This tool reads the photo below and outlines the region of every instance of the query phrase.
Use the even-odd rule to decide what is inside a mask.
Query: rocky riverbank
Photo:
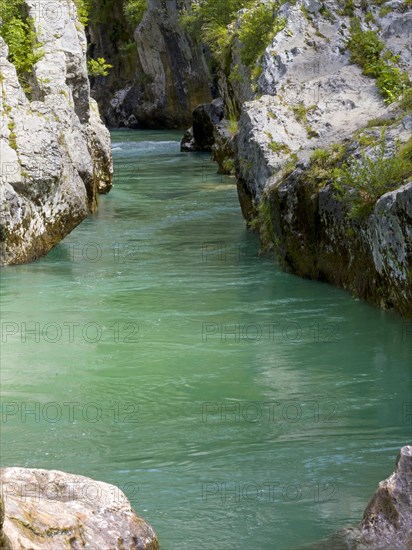
[[[273,15],[278,29],[257,61],[248,66],[241,60],[245,46],[239,41],[241,30],[248,20],[243,13],[231,28],[234,38],[219,72],[219,91],[224,103],[225,117],[216,124],[209,106],[198,107],[194,113],[193,130],[187,133],[182,145],[183,150],[203,149],[206,142],[222,173],[236,173],[240,204],[248,226],[260,233],[262,249],[274,253],[284,269],[304,277],[332,283],[385,309],[393,309],[405,316],[412,317],[412,101],[411,97],[412,55],[410,44],[410,29],[412,25],[412,6],[399,0],[386,3],[385,7],[350,4],[345,7],[338,1],[299,0],[293,3],[285,2]],[[206,119],[203,132],[197,128],[200,111]],[[251,8],[251,17],[257,17],[257,8]],[[197,144],[195,135],[202,136]]]
[[[0,216],[1,264],[16,264],[32,261],[44,255],[97,207],[99,193],[108,193],[112,184],[112,159],[109,133],[101,121],[97,105],[91,97],[86,61],[87,44],[84,29],[80,22],[73,2],[59,2],[52,11],[46,0],[23,2],[37,42],[37,61],[26,79],[9,60],[9,48],[0,36],[0,83],[2,110],[0,137],[2,169],[1,191],[2,201]]]
[[[3,499],[0,503],[0,548],[7,550],[55,550],[59,548],[94,548],[155,550],[159,548],[157,538],[152,527],[135,513],[124,493],[117,487],[82,476],[55,471],[19,468],[6,468],[0,471],[0,482]]]

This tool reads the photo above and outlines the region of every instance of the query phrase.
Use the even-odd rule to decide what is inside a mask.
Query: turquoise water
[[[259,257],[257,237],[246,232],[239,208],[234,180],[216,175],[216,167],[206,155],[180,154],[177,132],[113,132],[116,179],[112,193],[101,198],[99,211],[75,230],[48,257],[30,265],[5,268],[2,272],[2,464],[73,471],[118,485],[127,494],[137,511],[154,525],[163,550],[293,549],[325,536],[346,525],[357,523],[378,481],[390,475],[399,447],[410,442],[412,325],[394,315],[373,308],[328,285],[304,280],[281,272],[272,258]]]

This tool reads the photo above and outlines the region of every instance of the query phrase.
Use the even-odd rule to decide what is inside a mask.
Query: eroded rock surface
[[[78,224],[96,209],[98,193],[110,191],[112,183],[112,159],[109,133],[101,121],[96,103],[91,99],[86,63],[86,40],[83,27],[78,20],[74,3],[61,0],[55,4],[56,11],[49,11],[47,0],[25,0],[26,5],[44,54],[34,67],[30,97],[24,92],[14,66],[7,60],[8,48],[0,36],[0,70],[2,77],[0,85],[2,109],[0,132],[1,180],[1,264],[16,264],[34,260],[45,254]]]
[[[379,6],[353,3],[349,7],[338,1],[299,0],[283,4],[276,14],[286,22],[268,46],[259,62],[260,74],[251,87],[244,83],[249,71],[241,63],[239,53],[241,46],[236,39],[231,53],[230,70],[243,78],[233,78],[233,74],[220,74],[219,90],[225,104],[225,111],[233,116],[240,109],[237,132],[233,149],[227,139],[215,140],[212,152],[220,167],[235,165],[240,203],[247,222],[260,230],[263,247],[275,251],[286,269],[302,276],[331,282],[384,308],[392,308],[412,318],[412,280],[411,183],[406,178],[398,190],[388,192],[378,200],[372,212],[361,221],[350,220],[343,204],[337,200],[332,183],[333,167],[320,185],[313,185],[310,160],[316,150],[330,151],[336,146],[346,149],[342,162],[349,164],[367,154],[375,154],[369,143],[378,143],[384,125],[386,155],[394,155],[395,143],[406,144],[411,135],[411,115],[394,104],[388,105],[378,88],[376,80],[365,75],[360,67],[352,62],[348,45],[353,15],[364,31],[369,30],[383,41],[385,48],[398,57],[398,69],[412,76],[412,49],[411,45],[412,7],[400,0],[387,2],[383,11]],[[218,126],[228,128],[228,121],[223,120],[212,130],[215,139]]]
[[[55,550],[59,548],[87,549],[150,550],[158,550],[158,541],[152,527],[135,513],[123,492],[115,486],[85,477],[57,471],[19,468],[6,468],[0,471],[0,482],[4,500],[4,510],[0,507],[0,542],[0,547],[6,550]]]

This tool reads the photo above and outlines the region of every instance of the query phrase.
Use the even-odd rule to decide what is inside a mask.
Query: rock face
[[[364,298],[384,308],[394,308],[405,316],[412,316],[412,288],[410,274],[412,259],[412,182],[385,194],[377,201],[370,215],[357,219],[351,219],[343,202],[338,199],[335,189],[330,184],[318,186],[313,180],[310,163],[301,161],[289,176],[273,176],[265,189],[256,189],[256,196],[263,197],[267,210],[267,216],[261,216],[261,235],[264,245],[274,249],[284,268],[301,276],[331,282],[350,291],[356,296]],[[409,126],[410,115],[393,128],[387,128],[387,148],[394,144],[394,140],[406,137],[405,128]],[[254,209],[252,202],[243,200],[245,218],[253,218]],[[359,146],[355,141],[348,148],[352,157],[359,156]],[[243,182],[246,189],[245,196],[249,197],[247,183]]]
[[[23,90],[14,67],[7,59],[9,49],[0,37],[1,101],[5,108],[1,118],[0,141],[2,168],[1,190],[2,202],[0,216],[1,264],[15,264],[31,261],[45,254],[97,207],[97,194],[109,192],[112,184],[112,160],[109,134],[101,121],[96,103],[91,99],[86,63],[86,40],[83,28],[79,22],[74,4],[63,0],[58,1],[58,17],[48,9],[47,0],[26,0],[25,5],[34,22],[35,31],[44,53],[33,69],[30,98]]]
[[[215,140],[214,134],[215,126],[220,123],[224,116],[223,100],[219,99],[215,99],[212,103],[202,104],[196,107],[192,115],[192,127],[185,133],[181,145],[181,151],[211,151]]]
[[[387,479],[379,483],[379,487],[368,504],[359,527],[363,543],[376,548],[399,548],[403,547],[412,548],[412,446],[406,446],[401,449],[397,460],[395,472]]]
[[[412,446],[406,446],[401,449],[397,459],[395,472],[387,479],[379,483],[378,488],[372,497],[366,508],[361,521],[358,527],[342,529],[329,538],[304,546],[305,550],[328,550],[332,548],[338,550],[407,550],[412,549]]]
[[[183,7],[185,2],[178,3],[174,0],[149,0],[147,10],[134,35],[137,52],[135,76],[124,88],[117,90],[104,114],[109,125],[114,127],[123,126],[133,128],[181,128],[189,126],[191,122],[191,113],[196,106],[211,100],[210,77],[201,47],[186,33],[180,24],[178,6]]]
[[[243,84],[247,69],[240,63],[238,40],[232,45],[231,68],[235,66],[242,79],[220,74],[219,90],[225,104],[225,111],[234,114],[238,105],[241,111],[233,151],[228,140],[214,140],[213,156],[220,166],[235,164],[240,203],[246,222],[260,231],[263,247],[276,251],[284,268],[301,276],[331,282],[385,308],[392,308],[412,318],[412,282],[411,183],[405,179],[401,187],[382,196],[364,220],[351,220],[331,185],[333,166],[329,166],[322,183],[313,181],[310,160],[316,150],[322,149],[332,156],[336,146],[346,150],[341,164],[361,159],[363,153],[375,155],[370,143],[379,141],[382,124],[386,126],[386,145],[388,157],[394,154],[397,139],[404,145],[411,136],[412,120],[407,110],[385,103],[374,79],[364,75],[360,67],[352,63],[348,45],[352,16],[356,17],[363,29],[372,31],[398,59],[399,67],[412,77],[412,51],[410,45],[410,29],[412,25],[412,7],[398,0],[388,3],[385,10],[373,5],[350,3],[347,14],[338,1],[299,0],[282,4],[276,15],[286,23],[267,47],[259,63],[258,76],[252,87]],[[225,119],[212,129],[214,138],[217,126],[228,125]],[[371,120],[381,118],[375,125]]]
[[[86,477],[55,471],[19,468],[7,468],[0,471],[1,488],[4,498],[4,509],[0,507],[0,547],[9,550],[54,550],[58,548],[75,548],[81,549],[106,548],[124,550],[128,549],[155,550],[159,548],[157,538],[151,526],[135,513],[123,492],[113,485],[96,481]]]

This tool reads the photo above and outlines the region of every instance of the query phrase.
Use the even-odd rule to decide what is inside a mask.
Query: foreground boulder
[[[61,548],[90,549],[94,548],[154,550],[158,549],[158,540],[151,526],[135,513],[124,493],[115,486],[85,477],[57,471],[19,468],[6,468],[0,471],[0,480],[4,503],[0,505],[0,547],[9,550],[54,550]]]
[[[412,546],[412,446],[405,446],[401,448],[397,459],[395,472],[388,478],[380,483],[366,508],[361,523],[355,528],[343,529],[327,539],[322,540],[310,545],[305,545],[305,550],[366,550],[410,550]]]
[[[22,82],[14,66],[10,61],[8,47],[0,36],[0,101],[5,107],[2,112],[0,127],[1,191],[2,203],[0,213],[0,264],[17,264],[32,261],[44,255],[92,212],[97,208],[98,193],[108,193],[112,184],[112,159],[109,133],[101,121],[96,103],[91,99],[86,60],[87,45],[83,26],[79,22],[74,2],[63,0],[54,3],[57,16],[51,17],[47,0],[23,0],[24,7],[31,19],[42,53],[34,67],[29,84]]]

